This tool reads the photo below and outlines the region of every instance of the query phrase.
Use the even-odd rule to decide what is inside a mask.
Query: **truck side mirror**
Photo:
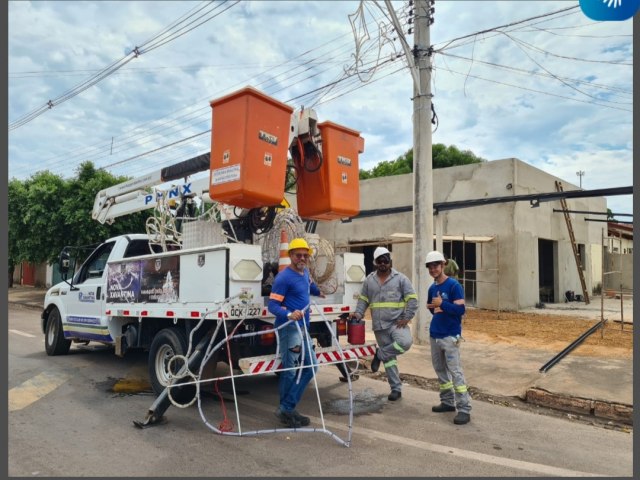
[[[70,256],[67,250],[63,249],[59,256],[58,264],[59,270],[65,280],[70,267]]]

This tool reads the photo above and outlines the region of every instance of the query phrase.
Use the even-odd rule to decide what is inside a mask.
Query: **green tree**
[[[9,182],[8,197],[9,223],[9,259],[10,275],[13,271],[12,267],[23,261],[53,263],[64,246],[71,245],[75,246],[97,244],[110,237],[125,233],[144,233],[146,219],[149,214],[144,212],[128,215],[112,225],[101,225],[91,217],[95,195],[104,188],[126,181],[127,177],[116,177],[105,171],[97,170],[91,162],[85,162],[78,167],[75,178],[66,180],[48,171],[38,172],[25,181],[13,179]]]
[[[25,260],[35,263],[39,263],[53,260],[57,254],[53,253],[61,249],[60,241],[64,236],[64,218],[61,212],[60,205],[67,195],[68,185],[60,176],[55,175],[48,171],[43,171],[35,174],[25,182],[24,198],[20,199],[24,203],[23,218],[23,235],[16,240],[19,244],[19,248],[21,260]]]
[[[150,215],[146,211],[127,215],[117,219],[112,225],[102,224],[92,219],[91,215],[96,194],[101,190],[128,180],[128,178],[121,176],[117,177],[103,170],[96,169],[92,162],[84,162],[76,169],[76,176],[68,182],[70,195],[66,197],[60,208],[62,212],[66,226],[65,233],[66,241],[65,245],[88,245],[99,243],[112,236],[129,233],[145,233],[145,219]]]
[[[24,253],[21,249],[22,243],[18,241],[21,238],[26,238],[27,234],[26,227],[23,221],[25,213],[25,204],[26,191],[24,183],[18,180],[12,179],[8,185],[8,262],[9,286],[13,286],[13,275],[15,267],[18,264],[24,259]]]
[[[434,144],[432,147],[432,164],[433,168],[439,168],[485,162],[486,160],[476,155],[469,150],[460,150],[455,145],[447,146],[443,144]],[[413,172],[413,148],[393,161],[382,161],[370,170],[360,170],[359,179],[364,179],[395,175],[404,174]]]

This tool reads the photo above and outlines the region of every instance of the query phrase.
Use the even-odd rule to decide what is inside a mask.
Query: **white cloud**
[[[351,79],[331,89],[289,101],[337,80],[353,60],[354,44],[348,17],[358,9],[359,1],[321,2],[243,2],[183,36],[132,61],[112,76],[9,133],[9,175],[24,178],[45,167],[68,176],[81,161],[92,160],[99,166],[110,165],[209,129],[211,120],[209,101],[249,84],[293,106],[314,106],[321,121],[330,120],[362,132],[367,144],[359,166],[369,169],[381,160],[393,160],[412,147],[413,83],[407,69],[388,76],[404,64],[402,58],[380,68],[367,85]],[[584,170],[583,188],[623,187],[632,183],[632,67],[601,62],[632,62],[632,22],[592,22],[577,9],[556,19],[540,19],[534,26],[504,28],[506,34],[484,33],[436,54],[433,86],[434,102],[439,124],[432,141],[470,150],[488,160],[515,157],[577,185],[576,171]],[[198,2],[24,2],[9,3],[9,123],[13,122],[51,99],[56,98],[123,56],[202,3]],[[454,38],[574,5],[566,2],[508,1],[500,2],[437,2],[431,41],[438,50]],[[114,173],[135,176],[209,150],[209,137],[204,135],[113,168]],[[609,205],[622,213],[632,211],[632,197],[609,197]],[[385,20],[379,9],[368,1],[364,10],[367,20]],[[393,3],[401,16],[407,10],[405,1]],[[381,58],[385,61],[393,51],[387,44]],[[373,39],[378,34],[372,22],[369,32]],[[561,81],[549,77],[549,73],[572,80]],[[395,51],[402,51],[396,39]]]

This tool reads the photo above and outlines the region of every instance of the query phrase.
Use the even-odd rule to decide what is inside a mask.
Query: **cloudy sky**
[[[361,131],[366,143],[359,167],[369,169],[381,160],[393,160],[412,147],[412,81],[398,36],[392,31],[384,2],[326,1],[231,1],[221,2],[9,1],[9,176],[23,179],[43,169],[71,177],[76,166],[87,159],[115,174],[136,177],[210,150],[211,100],[250,85],[294,107],[314,107],[320,121],[329,120]],[[437,1],[430,39],[436,51],[432,87],[438,123],[432,141],[470,150],[488,160],[515,157],[577,186],[581,181],[585,190],[632,185],[632,22],[595,22],[584,15],[575,1]],[[408,2],[392,2],[409,45],[413,46]],[[609,208],[616,213],[632,213],[632,196],[608,197]]]

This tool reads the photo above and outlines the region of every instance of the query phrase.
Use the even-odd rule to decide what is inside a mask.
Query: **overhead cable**
[[[148,42],[140,47],[136,46],[131,52],[121,59],[114,62],[77,86],[54,99],[48,101],[43,105],[28,113],[17,120],[9,124],[9,132],[24,125],[56,106],[74,97],[103,80],[143,53],[148,52],[177,38],[192,30],[223,13],[238,3],[238,0],[225,9],[206,19],[184,32],[179,33],[175,32],[168,37],[159,42],[148,44]],[[178,28],[178,32],[186,27],[185,26]],[[222,4],[228,3],[228,0],[224,0]],[[196,21],[192,20],[187,26]],[[214,10],[220,7],[217,5]]]

